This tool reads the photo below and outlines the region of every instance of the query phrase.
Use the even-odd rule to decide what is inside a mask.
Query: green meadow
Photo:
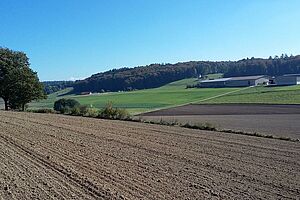
[[[258,103],[281,104],[300,104],[300,85],[296,85],[292,86],[288,86],[268,87],[254,87],[244,90],[239,91],[234,93],[228,94],[224,96],[217,98],[211,99],[200,103]]]
[[[81,103],[81,104],[100,109],[104,107],[107,102],[113,102],[114,106],[127,109],[132,114],[136,114],[149,111],[192,103],[210,104],[219,103],[263,103],[286,104],[300,104],[300,86],[270,87],[233,88],[192,88],[186,89],[186,85],[192,85],[197,83],[198,79],[182,79],[184,80],[177,81],[158,88],[133,91],[129,92],[122,92],[100,93],[89,95],[78,95],[68,94],[73,88],[69,88],[49,95],[47,99],[37,102],[29,103],[29,109],[52,108],[55,101],[61,98],[70,98],[75,99]]]
[[[97,108],[103,108],[107,102],[111,101],[116,107],[125,108],[131,113],[134,114],[148,111],[158,109],[176,106],[189,103],[195,102],[237,90],[237,88],[195,88],[185,89],[188,84],[193,84],[197,83],[197,79],[182,79],[184,80],[177,81],[158,88],[133,91],[129,92],[122,92],[102,93],[83,96],[81,95],[63,95],[70,91],[70,88],[56,93],[54,93],[48,96],[48,99],[37,102],[30,103],[29,106],[30,109],[46,108],[52,108],[55,101],[60,98],[70,98],[75,99],[82,104]]]

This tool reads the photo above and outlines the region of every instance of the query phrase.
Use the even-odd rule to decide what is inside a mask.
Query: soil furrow
[[[57,199],[67,198],[84,199],[91,198],[118,199],[297,199],[300,195],[300,147],[299,143],[230,134],[223,134],[212,132],[129,122],[115,121],[55,115],[24,113],[0,112],[0,148],[5,149],[4,145],[17,155],[23,155],[22,158],[14,155],[9,162],[9,154],[0,153],[0,158],[4,158],[7,164],[0,164],[0,183],[9,184],[8,175],[23,170],[29,180],[27,186],[23,186],[23,195],[25,199],[30,199],[34,196],[24,188],[33,187],[42,196]],[[36,174],[40,170],[39,183],[30,178],[30,174]],[[35,171],[25,172],[25,166],[34,166]],[[0,199],[8,196],[7,192],[0,190]],[[12,196],[16,195],[19,189],[12,190]],[[66,189],[53,187],[53,183]],[[49,172],[49,180],[40,177],[46,176]],[[16,173],[18,180],[20,175]],[[40,181],[44,181],[45,185]]]

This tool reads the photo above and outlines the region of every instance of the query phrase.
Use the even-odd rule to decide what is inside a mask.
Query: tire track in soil
[[[64,127],[60,125],[49,125],[56,128],[61,128],[70,131],[74,131],[72,132],[81,134],[86,135],[88,131],[85,128],[85,131],[80,131],[75,129],[77,128],[68,127]],[[126,143],[118,140],[110,139],[111,141],[118,142],[118,143],[132,147],[136,147],[136,146],[129,143]],[[236,160],[236,158],[227,157],[220,155],[219,158],[224,159]],[[43,123],[35,121],[30,121],[30,122],[42,125],[49,126],[48,124]],[[150,154],[151,153],[158,153],[158,151],[149,151],[149,149],[143,148],[142,147],[139,149],[148,150]],[[245,155],[251,155],[250,153],[244,152],[242,153]],[[92,133],[89,134],[93,136],[94,137],[100,137],[98,136],[97,136]],[[266,156],[264,157],[260,157],[258,158],[264,159],[269,158]],[[257,162],[258,167],[262,167],[262,164],[258,163]],[[276,150],[278,155],[279,150],[280,152],[281,150],[277,148]],[[262,147],[260,148],[268,150],[268,148],[264,148]],[[213,154],[205,153],[208,155],[215,155]],[[270,166],[270,168],[274,168],[276,166]],[[257,146],[253,146],[253,148],[257,148]],[[169,145],[164,143],[163,143],[163,145]],[[248,145],[244,145],[248,147],[250,146]],[[103,139],[108,139],[106,138],[100,138]],[[232,144],[236,144],[238,143],[234,143]],[[200,153],[202,152],[198,152],[196,153]],[[64,139],[62,138],[61,138],[62,140]],[[274,160],[274,158],[271,159]],[[112,134],[114,133],[109,133]],[[169,154],[164,154],[167,155]]]
[[[71,195],[68,196],[74,196],[70,193],[76,193],[80,198],[90,199],[82,195],[78,189],[73,187],[65,182],[62,181],[61,177],[56,177],[53,173],[51,174],[44,171],[39,170],[40,177],[36,175],[35,171],[40,167],[44,169],[45,167],[27,157],[24,152],[20,152],[15,148],[4,140],[0,140],[1,149],[5,151],[1,151],[2,169],[10,169],[7,171],[1,171],[1,174],[5,176],[1,178],[7,180],[10,183],[2,187],[5,188],[7,197],[4,199],[23,199],[22,195],[24,191],[28,191],[33,190],[30,195],[30,198],[37,198],[36,190],[40,191],[38,195],[40,199],[41,198],[57,199],[62,199],[66,198],[66,193]],[[11,196],[11,189],[14,190],[21,186],[22,190],[17,192],[17,196]],[[57,186],[64,190],[64,195],[60,192],[53,189],[54,188],[58,189]],[[47,180],[52,180],[48,182],[50,183],[45,182],[45,176]],[[10,190],[9,185],[14,185]],[[32,177],[35,177],[35,180],[32,180]],[[5,146],[5,148],[1,147]]]
[[[44,158],[44,157],[30,151],[26,148],[21,145],[18,144],[11,139],[8,138],[0,134],[0,138],[6,142],[6,144],[9,144],[13,146],[17,149],[23,152],[29,160],[31,160],[33,164],[35,162],[47,168],[52,170],[54,172],[59,174],[69,181],[73,183],[79,187],[85,189],[86,193],[97,199],[111,199],[112,195],[106,191],[102,191],[90,182],[80,177],[75,173],[73,173],[62,166],[45,159]],[[112,199],[116,199],[116,196],[115,198]]]
[[[62,158],[60,159],[65,161],[64,162],[68,161],[72,164],[69,165],[78,166],[78,168],[84,169],[84,171],[90,174],[99,175],[97,176],[102,175],[101,178],[102,180],[106,180],[107,182],[111,182],[111,184],[116,185],[118,186],[120,190],[126,191],[126,186],[122,185],[115,181],[120,181],[124,178],[120,179],[117,177],[113,177],[108,174],[110,174],[108,168],[106,171],[101,169],[100,171],[98,170],[93,170],[88,166],[90,165],[85,165],[84,163],[80,162],[76,162],[76,159],[73,160],[57,151],[45,148],[42,150],[46,150],[44,149],[51,150],[48,152],[56,153],[54,156]],[[147,191],[144,191],[145,187],[148,188],[148,191],[152,189],[151,188],[141,182],[137,182],[142,186],[136,185],[134,186],[137,188],[133,188],[137,191],[140,191],[140,193],[146,194]],[[81,161],[85,161],[91,163],[91,161],[89,161],[83,157],[79,156],[75,156],[78,158],[81,158]],[[12,124],[13,125],[18,126],[22,126],[19,124]],[[132,185],[128,187],[133,187],[132,184],[134,183],[127,183]],[[21,143],[22,142],[27,141],[24,139],[22,139]],[[8,124],[10,124],[12,123],[10,121]],[[99,172],[102,172],[102,174],[99,174]],[[27,142],[30,142],[28,139]],[[91,164],[95,164],[97,163],[93,163]],[[144,187],[144,188],[142,187],[143,185]],[[129,193],[131,192],[129,191],[128,191]],[[111,181],[114,180],[113,182]],[[158,197],[160,196],[159,194]]]
[[[127,179],[137,173],[135,178],[146,179],[141,182],[134,182],[154,196],[145,194],[145,199],[152,199],[156,195],[161,195],[164,199],[179,198],[203,199],[208,197],[217,199],[242,198],[256,197],[273,199],[278,198],[295,199],[299,194],[299,171],[295,170],[299,168],[299,148],[298,144],[279,141],[263,140],[253,138],[230,135],[211,134],[206,132],[146,125],[121,122],[57,116],[38,115],[18,113],[0,113],[0,127],[5,126],[5,121],[14,122],[6,127],[20,133],[4,133],[17,143],[22,145],[24,149],[43,147],[49,152],[53,152],[54,156],[62,153],[55,149],[54,142],[64,146],[60,150],[66,153],[62,155],[61,160],[78,158],[76,165],[84,165],[91,159],[90,164],[97,165],[97,157],[90,155],[85,158],[75,151],[75,147],[81,150],[96,150],[110,155],[102,158],[107,161],[111,159],[116,162],[106,166],[111,166],[100,173],[114,174],[113,170],[118,170],[123,166],[127,168],[118,172]],[[155,183],[148,175],[142,176],[144,171],[139,171],[138,168],[148,168],[146,172],[152,174],[154,178],[163,180],[152,187],[157,191],[148,191],[150,185],[142,184],[146,181]],[[135,199],[140,198],[138,188],[128,186],[127,192]],[[37,142],[45,137],[48,144],[38,144],[34,147],[30,147],[30,140],[24,140],[24,136]],[[95,176],[98,170],[88,165],[87,173],[92,172]],[[131,184],[120,179],[115,179],[114,182]],[[46,123],[58,123],[59,127],[51,126]],[[30,138],[30,128],[36,138]],[[126,152],[118,152],[118,148],[126,149]],[[30,149],[36,153],[42,153],[38,150]],[[258,170],[258,174],[253,174],[253,170]],[[285,181],[279,180],[286,175]],[[124,187],[119,187],[121,194]],[[97,125],[92,127],[92,121]],[[19,119],[12,119],[15,115]],[[23,136],[21,132],[28,132]],[[40,155],[43,160],[45,155]],[[134,152],[138,155],[130,155]],[[113,175],[107,178],[115,178]],[[116,164],[114,169],[111,165]],[[160,129],[162,134],[158,135]],[[160,193],[156,192],[161,189]],[[284,166],[284,170],[280,170]]]

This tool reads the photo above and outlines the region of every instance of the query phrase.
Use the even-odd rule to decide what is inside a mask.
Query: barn
[[[261,75],[257,76],[250,76],[238,77],[220,78],[222,79],[206,80],[200,81],[200,87],[210,88],[227,87],[238,87],[255,86],[259,85],[268,84],[269,80],[270,79],[266,76],[264,75]]]
[[[290,85],[296,85],[300,84],[300,74],[287,74],[285,75],[279,76],[275,78],[274,83],[275,81],[275,85],[281,86]]]

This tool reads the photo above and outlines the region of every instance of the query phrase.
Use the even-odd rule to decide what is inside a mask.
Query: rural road
[[[300,195],[300,143],[239,135],[187,129],[131,122],[105,120],[49,114],[42,114],[7,112],[0,111],[0,199],[297,199]]]

